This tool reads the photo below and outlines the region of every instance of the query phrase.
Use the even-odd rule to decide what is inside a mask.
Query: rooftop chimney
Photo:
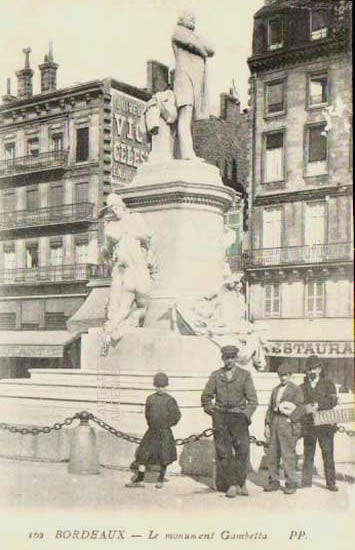
[[[56,90],[56,76],[58,64],[54,63],[53,52],[53,48],[52,41],[50,41],[49,46],[49,50],[48,55],[45,55],[43,64],[39,65],[41,76],[41,93]]]
[[[232,121],[236,121],[240,114],[240,101],[230,93],[220,93],[220,118],[225,120]]]
[[[22,50],[25,55],[25,64],[24,69],[16,72],[16,75],[18,79],[18,98],[26,98],[31,97],[33,93],[32,86],[32,82],[33,72],[30,67],[29,56],[31,52],[31,48],[25,48]]]
[[[7,89],[6,94],[2,96],[2,100],[3,104],[7,104],[12,102],[12,101],[16,100],[16,97],[12,95],[11,94],[11,79],[9,78],[7,78]]]
[[[150,59],[147,63],[147,88],[149,93],[154,94],[158,92],[164,91],[168,89],[169,81],[169,68],[165,65],[159,62]]]

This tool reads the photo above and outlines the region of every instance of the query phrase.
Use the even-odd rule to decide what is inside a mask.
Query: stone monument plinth
[[[140,212],[155,236],[157,270],[153,283],[150,302],[144,324],[144,328],[164,328],[172,330],[168,312],[175,303],[188,301],[196,297],[208,296],[218,292],[223,283],[224,257],[224,224],[223,215],[230,205],[235,195],[233,190],[223,185],[217,168],[202,161],[189,161],[173,160],[162,164],[148,164],[139,170],[133,186],[120,190],[120,194],[129,208]]]

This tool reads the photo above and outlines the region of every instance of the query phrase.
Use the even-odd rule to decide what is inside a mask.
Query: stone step
[[[20,399],[29,398],[39,400],[68,400],[82,402],[97,403],[113,403],[120,407],[123,405],[144,407],[145,401],[148,396],[152,392],[142,389],[121,388],[112,390],[108,388],[103,388],[85,387],[79,386],[75,387],[52,385],[20,385],[10,384],[0,386],[0,399],[7,397],[11,397]],[[180,407],[201,407],[201,391],[189,391],[183,390],[169,392],[177,401]],[[266,404],[268,399],[268,395],[263,396],[262,392],[259,392],[259,400],[260,404]]]
[[[140,387],[148,389],[153,387],[153,380],[154,372],[140,373],[129,371],[114,372],[108,371],[84,371],[77,369],[30,369],[31,380],[40,383],[49,383],[74,385],[79,384],[97,386],[98,380],[102,381],[108,379],[113,381],[116,377],[120,380],[119,384],[123,386]],[[198,389],[202,390],[208,379],[208,375],[204,374],[192,373],[188,375],[184,373],[171,373],[169,376],[169,389],[172,390],[185,388]],[[252,374],[255,386],[257,390],[265,391],[270,390],[278,383],[278,376],[274,373],[256,373]],[[303,378],[302,375],[295,375],[294,379],[295,383],[301,383]]]

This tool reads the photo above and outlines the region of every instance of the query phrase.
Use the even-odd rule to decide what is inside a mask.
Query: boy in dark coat
[[[333,409],[337,403],[336,389],[334,383],[323,376],[322,367],[322,361],[315,355],[307,357],[306,364],[306,376],[304,382],[301,387],[308,413],[302,418],[304,441],[304,457],[302,477],[302,487],[312,487],[312,478],[314,458],[317,441],[318,441],[322,452],[327,489],[334,492],[338,491],[336,484],[336,479],[334,457],[334,438],[335,432],[334,425],[328,424],[315,426],[313,420],[312,412]]]
[[[136,463],[138,463],[138,474],[135,480],[127,484],[126,487],[144,487],[144,479],[145,469],[147,465],[156,464],[160,464],[160,471],[158,481],[155,486],[159,489],[163,487],[165,473],[168,465],[177,459],[176,446],[171,427],[177,424],[181,417],[180,411],[176,401],[173,397],[166,393],[166,388],[169,382],[166,374],[161,372],[155,375],[153,382],[156,392],[148,396],[145,406],[145,416],[149,427],[144,436],[136,452]]]

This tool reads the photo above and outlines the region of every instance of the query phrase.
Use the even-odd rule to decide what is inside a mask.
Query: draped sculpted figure
[[[141,214],[137,213],[131,213],[117,194],[111,193],[107,200],[107,207],[109,214],[105,222],[105,234],[109,243],[105,253],[112,258],[112,280],[107,308],[107,319],[104,325],[104,342],[102,353],[106,355],[110,344],[118,341],[129,327],[142,326],[149,299],[149,295],[153,272],[152,235],[148,229]]]

